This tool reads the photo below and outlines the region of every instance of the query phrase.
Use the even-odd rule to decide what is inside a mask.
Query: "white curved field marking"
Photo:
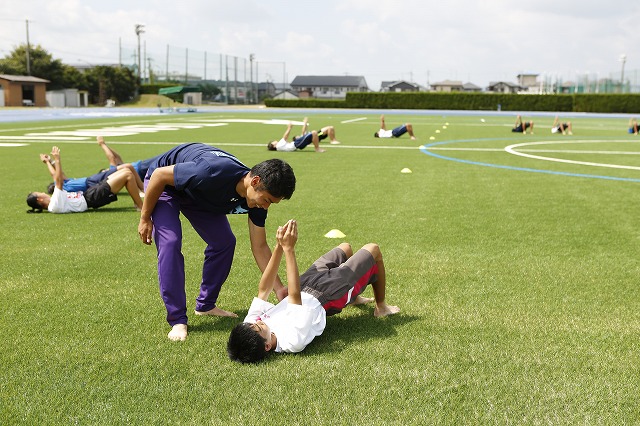
[[[534,159],[564,163],[573,164],[619,169],[640,170],[640,167],[605,163],[588,162],[541,156],[519,151],[516,149],[527,146],[535,146],[557,144],[573,144],[596,143],[610,143],[629,142],[624,140],[584,140],[580,141],[549,141],[529,142],[509,145],[503,149],[510,154]],[[554,152],[575,153],[580,153],[580,151],[573,151],[569,150],[559,151]],[[608,151],[604,151],[601,153],[605,153]],[[596,151],[591,153],[598,153]]]

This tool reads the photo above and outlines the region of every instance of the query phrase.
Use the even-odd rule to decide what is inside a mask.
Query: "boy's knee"
[[[382,258],[382,254],[379,245],[375,243],[369,243],[365,245],[364,244],[363,249],[369,251],[372,255],[376,261],[378,261]]]
[[[351,245],[348,243],[341,243],[339,246],[340,249],[345,253],[348,258],[352,256],[353,255],[353,251]]]

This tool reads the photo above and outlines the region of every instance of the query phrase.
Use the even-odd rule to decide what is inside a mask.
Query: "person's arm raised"
[[[300,280],[298,267],[295,252],[295,246],[298,237],[297,228],[297,222],[294,220],[289,220],[284,227],[279,227],[276,236],[279,244],[284,252],[286,267],[287,282],[289,303],[292,304],[302,305],[301,297]]]

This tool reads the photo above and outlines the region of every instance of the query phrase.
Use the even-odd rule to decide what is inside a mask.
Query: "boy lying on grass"
[[[338,313],[348,304],[360,304],[373,301],[359,296],[368,284],[372,285],[375,303],[374,316],[381,317],[398,313],[400,308],[385,304],[385,270],[381,252],[377,244],[367,244],[354,254],[349,244],[343,243],[322,256],[300,277],[294,248],[297,241],[297,222],[291,219],[283,226],[279,227],[276,234],[277,244],[259,283],[258,296],[254,298],[244,321],[233,328],[228,341],[227,352],[232,360],[244,363],[255,363],[264,359],[269,351],[299,353],[317,336],[321,335],[326,325],[326,316]],[[284,253],[288,286],[288,296],[276,305],[267,301]]]
[[[28,213],[39,213],[46,209],[52,213],[68,213],[83,212],[91,208],[98,208],[117,200],[117,193],[125,186],[139,212],[143,205],[135,178],[137,175],[128,168],[124,168],[116,171],[98,183],[83,191],[71,192],[64,190],[64,173],[62,169],[59,147],[54,146],[51,153],[53,174],[55,186],[51,195],[40,192],[31,192],[27,198],[27,203],[31,209]]]

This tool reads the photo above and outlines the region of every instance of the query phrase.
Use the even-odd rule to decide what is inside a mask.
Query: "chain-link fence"
[[[290,89],[285,61],[259,61],[253,54],[246,58],[236,56],[167,45],[164,53],[147,51],[145,46],[140,48],[140,61],[137,47],[121,47],[120,52],[120,64],[131,67],[136,73],[140,64],[140,78],[142,83],[152,83],[167,82],[185,85],[213,86],[217,89],[209,92],[202,99],[207,102],[219,102],[231,104],[255,104]],[[529,92],[546,93],[585,93],[589,94],[604,93],[640,93],[640,70],[621,71],[602,74],[585,72],[581,73],[577,72],[571,77],[543,74],[537,77],[539,87],[529,88]]]
[[[603,75],[596,73],[576,73],[573,77],[567,78],[557,75],[542,75],[537,78],[540,85],[537,91],[541,93],[572,93],[599,94],[640,93],[640,70],[631,70],[623,74],[622,72],[613,72]]]
[[[210,91],[209,97],[204,96],[203,101],[233,104],[254,104],[275,96],[280,92],[289,89],[285,62],[261,61],[251,55],[247,58],[167,45],[164,53],[147,51],[145,46],[140,48],[140,60],[138,56],[138,48],[121,47],[119,61],[121,65],[131,67],[138,75],[138,63],[140,70],[139,75],[142,83],[160,83],[164,82],[190,86],[215,86],[217,90]]]

